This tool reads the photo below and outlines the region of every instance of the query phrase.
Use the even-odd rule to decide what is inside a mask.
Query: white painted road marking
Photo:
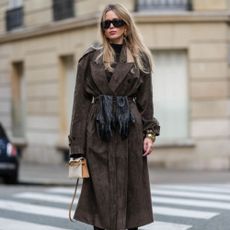
[[[184,225],[172,223],[160,222],[157,221],[151,224],[140,227],[140,230],[187,230],[191,228],[193,226],[188,225]]]
[[[153,196],[152,198],[153,202],[153,206],[154,208],[154,203],[171,204],[186,206],[200,207],[209,208],[213,208],[225,210],[230,210],[230,203],[222,202],[211,201],[207,201],[195,199],[189,199],[177,198],[173,198],[157,196]]]
[[[155,185],[157,186],[152,186],[151,189],[154,190],[159,188],[164,189],[171,189],[176,190],[191,191],[204,192],[221,193],[225,193],[230,194],[230,189],[228,188],[215,187],[208,185],[204,186],[198,185],[190,186],[192,185]]]
[[[183,217],[191,218],[204,219],[209,219],[215,216],[219,215],[219,213],[211,212],[206,212],[195,210],[182,209],[174,208],[165,207],[155,206],[154,204],[153,211],[156,214],[172,216]]]
[[[31,204],[27,204],[19,202],[14,201],[0,200],[0,209],[8,210],[11,211],[15,211],[25,213],[48,216],[60,218],[68,218],[67,211],[67,209],[56,208],[45,206],[35,205]]]
[[[38,224],[22,221],[9,219],[0,217],[0,230],[69,230],[67,229],[66,229],[55,227],[50,226],[46,225]]]
[[[57,195],[50,194],[38,193],[34,192],[34,193],[25,192],[27,193],[23,193],[15,194],[14,197],[22,198],[27,199],[31,199],[45,201],[59,203],[68,203],[66,204],[70,203],[71,200],[70,197]]]
[[[55,188],[51,188],[46,190],[47,192],[56,193],[69,194],[67,195],[73,194],[74,189],[72,188],[57,187]],[[78,187],[78,192],[80,192],[79,189]]]
[[[197,210],[179,209],[172,208],[166,207],[159,207],[154,205],[154,212],[158,214],[165,215],[177,216],[193,218],[205,219],[209,219],[219,214],[218,213],[201,211]],[[41,200],[46,201],[58,203],[62,203],[66,204],[70,203],[71,199],[65,196],[55,195],[49,195],[41,193],[19,193],[21,194],[16,194],[15,196],[20,198],[29,199]]]
[[[229,184],[224,184],[218,185],[214,184],[170,185],[152,185],[151,188],[153,207],[153,213],[157,215],[154,223],[140,227],[140,230],[188,230],[193,227],[193,222],[188,223],[192,225],[186,225],[185,218],[208,220],[220,214],[217,210],[230,210],[230,189]],[[68,205],[63,208],[57,208],[52,206],[52,204],[70,204],[74,190],[74,186],[70,187],[62,187],[50,188],[40,192],[24,192],[13,195],[14,199],[12,201],[0,199],[0,209],[14,212],[27,213],[34,215],[48,216],[68,220]],[[48,223],[44,222],[45,225],[15,220],[14,219],[0,218],[0,226],[0,230],[22,230],[26,229],[41,230],[68,230],[66,229],[51,227]],[[176,219],[178,223],[168,223],[166,217],[171,216],[170,220]],[[80,185],[77,191],[77,198],[79,197],[81,189]],[[9,228],[2,229],[1,226],[9,226]],[[209,210],[198,210],[202,208],[209,208]],[[214,209],[214,212],[210,212],[210,208]],[[160,221],[164,215],[164,221],[160,222]],[[78,199],[74,200],[76,205]],[[8,221],[13,224],[8,225]],[[191,207],[197,207],[195,210]],[[36,204],[29,204],[35,202]]]
[[[185,197],[200,198],[206,199],[219,200],[223,200],[230,201],[230,196],[228,195],[217,194],[207,193],[189,192],[180,191],[170,190],[157,189],[153,189],[151,193],[152,193],[153,197],[155,195],[160,195],[177,196]]]

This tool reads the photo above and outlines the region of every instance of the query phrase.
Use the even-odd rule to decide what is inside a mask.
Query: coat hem
[[[139,227],[149,224],[156,222],[155,221],[153,217],[151,220],[146,220],[142,222],[137,223],[139,224],[134,224],[127,226],[126,225],[126,229],[131,228]]]
[[[94,226],[96,226],[100,228],[107,228],[96,221],[93,221],[92,218],[85,218],[83,213],[83,215],[77,214],[75,214],[74,219],[83,223],[88,224]]]
[[[107,229],[109,230],[110,229],[102,225],[96,221],[94,221],[90,218],[91,219],[87,218],[86,218],[82,215],[76,214],[74,217],[75,220],[80,222],[94,226],[96,226],[100,228]],[[153,223],[155,222],[154,218],[150,218],[152,219],[145,220],[132,225],[126,226],[125,229],[139,227],[149,224]]]

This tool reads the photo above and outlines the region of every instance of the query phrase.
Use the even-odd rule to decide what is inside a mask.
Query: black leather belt
[[[127,98],[129,102],[134,102],[135,104],[136,100],[136,97],[130,96],[121,96],[123,97],[127,97]],[[97,97],[92,96],[92,100],[91,103],[95,103],[98,102],[101,95],[99,96],[95,96]],[[114,103],[115,101],[116,103],[117,97],[122,97],[120,96],[106,95],[102,95],[105,96],[111,96]]]

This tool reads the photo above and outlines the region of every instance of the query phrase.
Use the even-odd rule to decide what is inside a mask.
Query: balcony
[[[192,10],[192,0],[136,0],[136,11],[187,11]]]
[[[9,31],[10,31],[17,28],[21,27],[23,24],[23,7],[16,7],[18,8],[14,8],[6,11],[6,21],[5,19],[6,23],[6,30]]]
[[[74,0],[53,0],[53,17],[55,21],[62,20],[68,18],[74,17]]]

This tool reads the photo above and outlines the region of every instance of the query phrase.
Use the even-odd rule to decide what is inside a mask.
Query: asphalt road
[[[230,183],[224,182],[219,183],[210,181],[206,183],[199,181],[195,183],[187,181],[169,183],[160,184],[156,183],[152,184],[152,193],[153,209],[156,223],[140,227],[140,230],[222,230],[230,230]],[[15,186],[7,186],[0,183],[0,230],[23,230],[27,229],[40,230],[68,230],[72,229],[79,230],[92,230],[92,227],[79,222],[77,223],[71,223],[68,219],[68,206],[71,200],[71,196],[73,191],[73,186],[65,185],[67,186],[49,186],[40,184],[31,184],[28,183]],[[153,176],[151,180],[156,181]],[[165,177],[162,174],[162,179]]]
[[[140,227],[139,230],[225,230],[230,230],[230,172],[196,171],[167,170],[150,167],[150,178],[152,190],[152,198],[155,223]],[[71,223],[68,219],[68,208],[74,188],[74,181],[68,180],[68,169],[64,163],[61,165],[37,164],[27,164],[22,161],[20,168],[20,183],[16,186],[7,186],[0,183],[0,230],[25,230],[29,229],[38,230],[93,230],[92,226],[87,225],[79,222],[75,223]]]

